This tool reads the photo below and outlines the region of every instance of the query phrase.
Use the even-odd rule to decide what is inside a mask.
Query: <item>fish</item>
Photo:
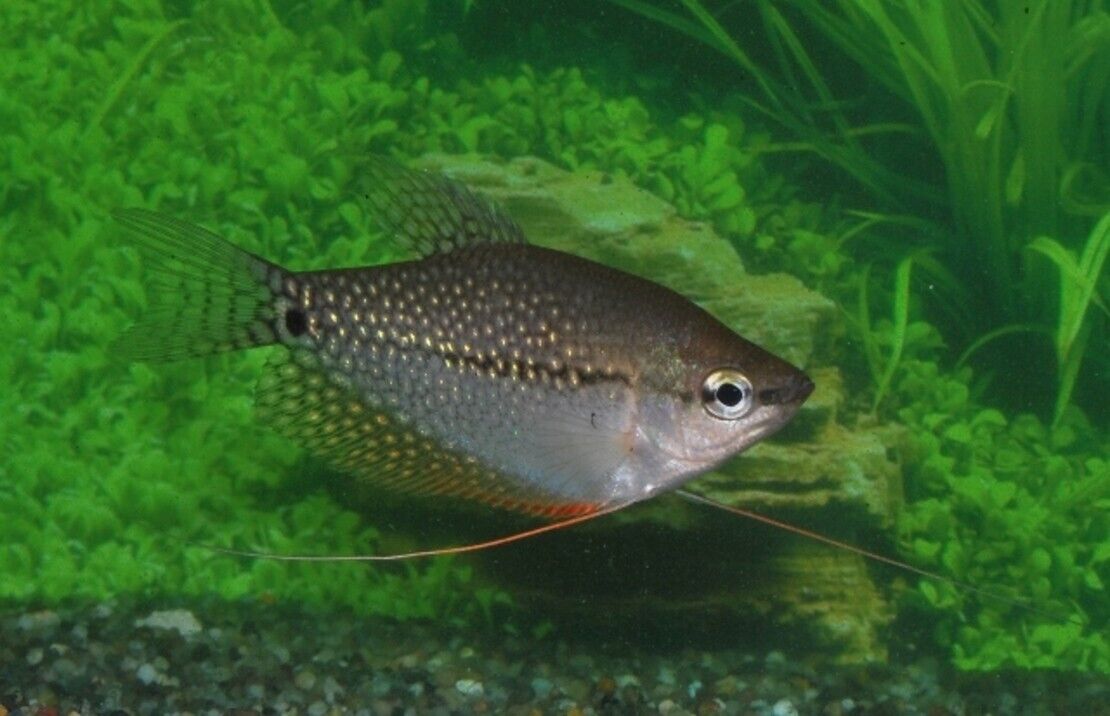
[[[406,168],[389,158],[371,155],[357,179],[359,199],[390,240],[414,258],[390,264],[297,272],[246,251],[203,227],[148,209],[130,208],[112,212],[143,259],[149,302],[137,321],[114,341],[111,352],[120,360],[173,361],[253,348],[275,347],[255,390],[259,418],[336,469],[383,489],[414,496],[450,499],[546,519],[542,525],[482,542],[393,554],[349,555],[287,555],[200,545],[217,553],[281,561],[383,562],[488,549],[578,524],[665,493],[774,527],[996,601],[1051,618],[1028,599],[1010,597],[682,488],[685,484],[773,434],[791,420],[816,387],[804,371],[739,335],[692,301],[657,283],[580,257],[527,243],[522,228],[501,207],[443,175]]]
[[[145,209],[129,208],[112,212],[142,256],[149,301],[136,322],[115,341],[112,351],[125,360],[173,361],[232,351],[276,346],[258,381],[255,400],[260,419],[334,468],[379,488],[415,496],[449,499],[552,520],[571,519],[613,511],[678,488],[786,426],[815,388],[804,371],[748,340],[680,294],[644,278],[567,253],[530,244],[520,226],[500,206],[443,175],[408,168],[390,159],[371,155],[355,180],[359,201],[390,240],[409,255],[403,262],[298,272],[258,256],[193,223]]]

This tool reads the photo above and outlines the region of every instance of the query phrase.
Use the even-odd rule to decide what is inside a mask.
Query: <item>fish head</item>
[[[636,465],[630,465],[628,475],[636,474],[638,485],[628,485],[644,497],[675,488],[755,444],[788,423],[815,388],[811,379],[801,370],[706,316],[708,320],[693,322],[686,334],[670,345],[660,344],[645,363],[644,381],[649,384],[639,400],[635,444],[631,454]]]

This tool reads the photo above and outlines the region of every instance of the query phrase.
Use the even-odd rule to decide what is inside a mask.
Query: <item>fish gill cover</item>
[[[813,16],[835,32],[798,37],[794,4],[759,3],[767,44],[800,65],[818,98],[783,99],[774,72],[750,60],[711,9],[691,0],[662,14],[647,3],[616,2],[603,31],[620,32],[630,48],[668,18],[677,57],[696,67],[717,67],[722,49],[745,71],[689,77],[620,47],[579,53],[578,68],[562,52],[591,46],[592,24],[547,17],[525,2],[504,13],[487,3],[386,2],[373,8],[345,3],[212,2],[172,3],[139,0],[86,4],[11,2],[0,5],[1,48],[0,94],[0,155],[6,158],[0,201],[0,306],[7,346],[0,353],[0,516],[0,601],[27,606],[168,593],[344,605],[363,613],[481,624],[506,607],[510,595],[475,583],[460,561],[438,560],[396,570],[235,560],[181,544],[190,541],[291,553],[351,554],[382,547],[389,536],[315,485],[297,484],[299,451],[254,420],[251,391],[266,355],[218,357],[158,369],[115,362],[107,347],[145,305],[138,262],[120,243],[107,211],[118,206],[153,205],[219,231],[238,246],[303,269],[394,260],[347,191],[358,159],[370,149],[408,158],[435,152],[541,157],[569,169],[598,169],[628,178],[675,205],[685,217],[709,221],[755,269],[791,272],[842,306],[844,340],[820,362],[847,370],[850,419],[904,426],[895,450],[903,463],[909,502],[899,521],[898,549],[917,564],[981,586],[1014,585],[1042,608],[1074,616],[1056,620],[923,581],[902,595],[901,633],[932,640],[962,668],[1041,667],[1110,671],[1106,582],[1110,577],[1110,459],[1103,401],[1105,342],[1106,278],[1100,272],[1107,242],[1104,143],[1105,96],[1082,86],[1060,101],[1088,109],[1061,113],[1050,131],[1085,141],[1094,166],[1055,164],[1063,199],[1050,181],[1031,189],[1034,129],[1022,128],[1023,151],[978,180],[998,197],[998,212],[1018,202],[1028,214],[1039,201],[1067,209],[1065,220],[1037,222],[1037,236],[1013,237],[1017,217],[986,225],[991,260],[1040,267],[1039,293],[1016,293],[1009,269],[975,294],[973,321],[951,310],[968,299],[967,256],[948,253],[940,236],[979,230],[964,195],[985,189],[943,185],[941,166],[954,185],[969,169],[941,158],[914,164],[890,142],[871,152],[860,138],[888,129],[945,143],[943,131],[965,142],[967,126],[942,128],[895,103],[924,96],[893,74],[900,23],[886,2],[848,3]],[[884,95],[849,94],[886,122],[862,131],[826,114],[840,135],[806,133],[806,119],[838,77],[859,75],[852,59],[877,75]],[[1106,65],[1107,16],[1096,4],[1062,3],[1070,8],[1052,27],[1076,44],[1067,68],[1074,79]],[[1021,43],[1020,19],[990,3],[972,21],[999,13],[1011,29],[992,33],[960,17],[930,16],[910,40],[929,43],[954,22],[971,58],[980,58],[972,39]],[[1013,381],[976,346],[980,337],[1042,367]],[[986,101],[971,129],[1014,132],[1000,117],[1029,110]],[[953,79],[978,89],[1002,84],[1035,99],[1042,90],[1009,74]],[[1007,311],[982,318],[1017,294],[1036,303],[1027,327]],[[468,56],[466,40],[492,31],[502,40]],[[512,59],[526,41],[547,52],[528,66]],[[806,58],[807,41],[829,52],[819,71]],[[961,202],[950,214],[911,210],[947,201]],[[503,31],[534,9],[528,32]],[[848,37],[858,44],[841,54],[828,48]],[[540,19],[569,36],[546,39]],[[976,364],[956,358],[965,346]]]

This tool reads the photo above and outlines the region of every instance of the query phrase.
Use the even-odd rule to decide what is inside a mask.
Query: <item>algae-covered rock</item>
[[[728,504],[741,504],[758,509],[819,509],[836,505],[862,509],[866,514],[866,520],[888,527],[892,511],[899,501],[897,466],[891,462],[880,436],[872,432],[850,429],[830,423],[814,440],[801,443],[766,442],[757,446],[740,458],[698,479],[697,490]]]
[[[626,180],[597,172],[566,172],[533,157],[504,162],[471,156],[425,156],[417,165],[448,174],[504,205],[534,243],[574,253],[654,280],[691,298],[743,335],[810,371],[818,389],[793,422],[777,436],[691,483],[689,489],[723,503],[774,515],[833,533],[839,539],[852,541],[860,530],[887,528],[900,496],[900,471],[887,455],[884,435],[837,423],[844,388],[836,368],[821,365],[836,337],[839,323],[834,304],[789,275],[749,275],[734,248],[707,225],[682,219],[670,205]],[[517,561],[510,555],[497,561],[496,579],[514,581],[513,593],[557,612],[572,612],[578,625],[602,603],[605,623],[716,620],[729,613],[806,631],[811,646],[836,652],[842,661],[870,661],[885,657],[876,629],[890,620],[889,609],[859,556],[784,536],[735,542],[753,529],[751,523],[707,515],[708,508],[670,497],[639,505],[604,521],[546,539],[552,553]],[[559,558],[601,552],[608,553],[606,570],[581,572],[578,579],[560,578]],[[671,571],[671,579],[643,575],[655,569]]]

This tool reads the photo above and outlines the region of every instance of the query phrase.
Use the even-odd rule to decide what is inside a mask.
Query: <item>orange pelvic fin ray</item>
[[[617,511],[626,505],[622,504],[597,510],[501,537],[476,543],[385,555],[288,555],[246,550],[238,550],[189,542],[190,545],[221,554],[277,561],[304,562],[385,562],[477,552],[510,544],[585,522]]]
[[[863,557],[875,561],[933,580],[946,584],[960,590],[1010,605],[1045,618],[1054,619],[1066,618],[1070,622],[1083,626],[1084,622],[1072,615],[1063,615],[1050,613],[1031,604],[1028,599],[1012,597],[988,590],[917,567],[905,562],[870,551],[833,538],[755,512],[725,504],[682,489],[674,491],[680,496],[690,501],[719,509],[732,514],[754,520]]]

